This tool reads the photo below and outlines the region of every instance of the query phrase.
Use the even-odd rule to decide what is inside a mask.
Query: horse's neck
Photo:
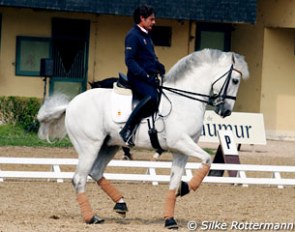
[[[182,77],[178,77],[176,81],[168,81],[163,83],[164,86],[183,90],[207,95],[210,93],[212,80],[211,82],[210,77],[210,70],[207,70],[209,71],[195,69],[194,71]]]
[[[172,102],[172,106],[173,110],[179,111],[178,114],[184,114],[184,117],[188,117],[187,112],[190,112],[190,116],[194,117],[201,118],[206,107],[206,101],[208,101],[208,97],[202,97],[197,94],[208,95],[210,94],[212,80],[211,82],[210,78],[210,74],[209,70],[202,71],[196,70],[190,74],[177,79],[176,81],[170,81],[164,82],[163,86],[189,92],[193,94],[187,93],[182,94],[186,96],[181,96],[181,94],[173,93],[175,92],[165,91],[165,93],[170,101]],[[163,104],[166,106],[171,104],[166,104],[167,102],[164,96]],[[167,110],[165,106],[163,108]]]

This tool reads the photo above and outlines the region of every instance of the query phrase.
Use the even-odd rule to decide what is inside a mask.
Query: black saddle
[[[117,86],[121,88],[124,88],[131,89],[131,88],[128,82],[128,78],[127,75],[123,74],[124,73],[119,73],[119,78],[117,82]],[[141,99],[132,91],[133,93],[132,104],[132,108],[136,108],[134,107],[139,103]]]
[[[117,82],[118,87],[125,88],[126,88],[130,89],[130,86],[128,82],[128,79],[127,75],[123,74],[124,73],[119,73],[119,78]]]

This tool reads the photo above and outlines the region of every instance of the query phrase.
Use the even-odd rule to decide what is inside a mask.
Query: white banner
[[[266,139],[265,132],[263,115],[259,113],[242,113],[234,112],[229,116],[225,118],[222,118],[213,111],[206,111],[205,114],[203,127],[202,134],[200,138],[200,142],[219,142],[218,135],[218,130],[231,130],[234,136],[235,142],[239,144],[259,144],[266,145]]]

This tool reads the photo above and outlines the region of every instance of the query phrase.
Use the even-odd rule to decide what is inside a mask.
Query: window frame
[[[29,52],[30,47],[26,48],[27,47],[23,47],[23,42],[29,42],[35,43],[34,45],[36,46],[37,45],[41,46],[43,42],[44,46],[48,46],[48,51],[44,52],[47,54],[40,54],[36,53],[37,49],[33,51],[31,49],[31,52],[36,52],[35,53],[31,53],[32,57],[32,63],[36,62],[37,63],[41,61],[41,58],[51,58],[51,38],[49,37],[43,37],[23,36],[17,36],[16,39],[16,50],[15,71],[15,75],[18,76],[25,76],[40,77],[40,69],[41,63],[39,63],[39,68],[36,69],[36,64],[34,68],[25,67],[23,64],[24,54],[21,54],[25,51],[25,52]],[[39,44],[36,44],[35,42],[39,42]]]
[[[231,50],[231,33],[234,29],[232,25],[230,24],[210,23],[197,23],[196,37],[195,44],[195,50],[200,50],[202,41],[201,40],[201,36],[202,32],[220,32],[224,33],[224,42],[223,47],[224,47],[223,51],[227,52]]]
[[[172,27],[170,26],[154,26],[151,32],[151,37],[153,42],[155,46],[170,47],[172,46]]]

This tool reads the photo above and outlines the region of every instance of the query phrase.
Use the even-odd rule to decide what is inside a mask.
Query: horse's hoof
[[[125,156],[121,159],[126,160],[133,160],[133,155],[129,154],[130,155],[123,155]]]
[[[96,215],[94,215],[89,222],[86,223],[89,224],[100,224],[104,222],[104,219],[103,219]]]
[[[169,218],[165,220],[165,228],[170,229],[177,229],[179,228],[177,224],[177,223],[173,217],[171,218]]]
[[[120,214],[122,217],[126,217],[126,213],[128,212],[128,208],[126,203],[124,202],[122,203],[116,203],[113,209],[116,213]]]
[[[188,183],[181,181],[180,185],[176,193],[177,198],[179,196],[181,197],[189,193],[190,191]]]
[[[122,159],[123,160],[132,160],[126,155],[124,155]]]

